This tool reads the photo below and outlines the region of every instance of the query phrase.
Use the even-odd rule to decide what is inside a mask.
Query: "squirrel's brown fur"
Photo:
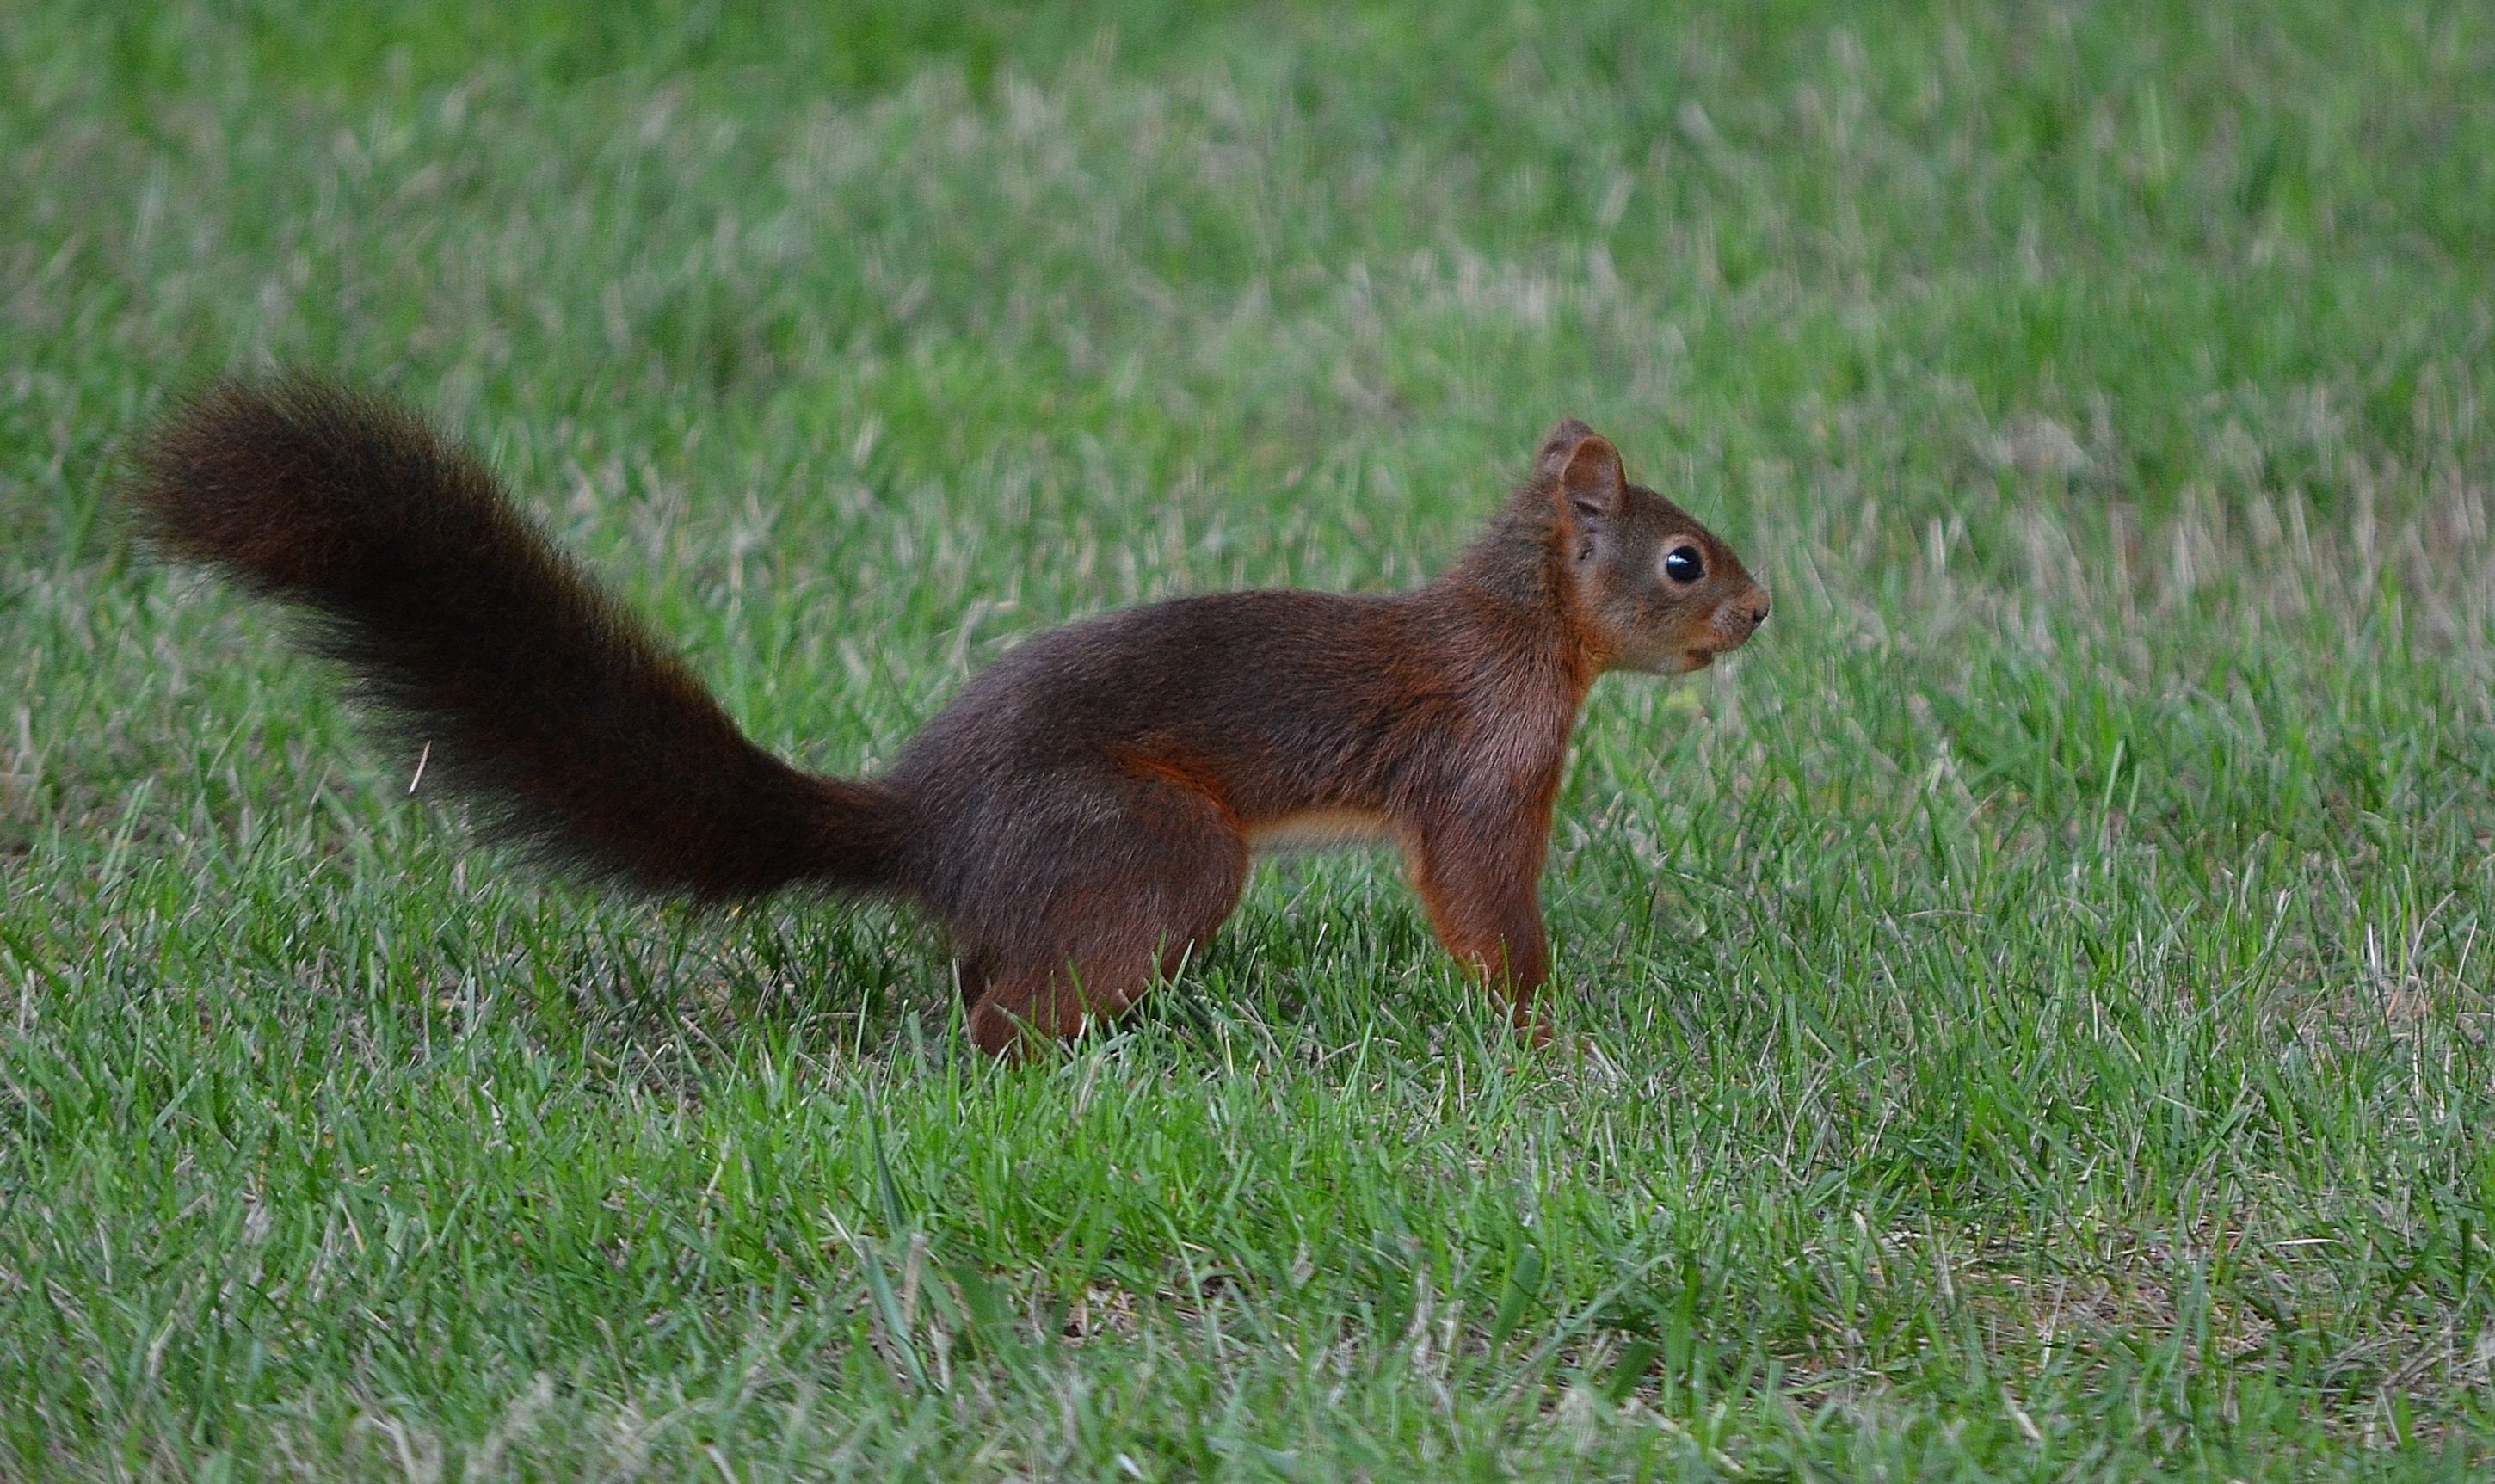
[[[1767,598],[1721,541],[1654,492],[1626,483],[1614,447],[1572,418],[1553,430],[1530,476],[1449,573],[1392,597],[1257,590],[1188,598],[1113,612],[1033,636],[975,676],[876,780],[834,779],[795,770],[748,742],[696,680],[515,510],[482,463],[397,406],[296,377],[267,385],[227,382],[179,407],[139,445],[131,495],[147,534],[169,556],[204,563],[314,617],[317,647],[354,674],[358,691],[440,782],[483,806],[494,828],[558,864],[650,891],[736,899],[801,883],[906,897],[939,917],[956,944],[973,1039],[992,1052],[1122,1011],[1229,916],[1256,847],[1312,835],[1377,834],[1400,844],[1440,940],[1505,998],[1519,1027],[1539,1034],[1530,1000],[1548,972],[1536,889],[1567,741],[1590,682],[1605,669],[1691,670],[1745,641],[1768,612]]]

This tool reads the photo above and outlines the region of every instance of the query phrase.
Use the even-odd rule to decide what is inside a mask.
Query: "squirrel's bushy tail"
[[[148,535],[165,554],[205,564],[313,617],[315,646],[354,673],[357,696],[381,713],[423,775],[481,805],[493,834],[522,842],[552,862],[637,888],[712,899],[751,896],[805,880],[856,888],[890,887],[904,819],[903,801],[882,785],[819,777],[794,769],[749,742],[693,675],[513,507],[484,464],[400,407],[303,378],[265,384],[226,381],[175,409],[139,447],[130,492]]]

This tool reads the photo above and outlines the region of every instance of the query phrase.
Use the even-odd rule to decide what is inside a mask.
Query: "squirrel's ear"
[[[1625,502],[1625,479],[1621,460],[1614,444],[1586,430],[1565,456],[1557,475],[1558,493],[1565,512],[1576,521],[1608,519],[1617,515]]]

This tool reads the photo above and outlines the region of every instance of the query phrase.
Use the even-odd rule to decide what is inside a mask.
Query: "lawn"
[[[2495,1456],[2495,13],[2481,5],[1503,6],[922,10],[909,6],[41,4],[0,4],[0,1478],[2479,1478]],[[904,913],[796,900],[708,915],[542,881],[419,798],[271,611],[135,553],[110,499],[117,450],[183,386],[278,363],[328,369],[430,407],[689,657],[757,738],[818,768],[872,770],[980,664],[1039,628],[1126,602],[1245,584],[1387,590],[1436,572],[1568,414],[1733,542],[1775,597],[1775,619],[1742,655],[1686,681],[1604,680],[1579,733],[1548,875],[1558,1043],[1522,1048],[1436,948],[1391,857],[1354,852],[1264,865],[1218,945],[1115,1029],[1021,1067],[966,1050],[942,945]]]

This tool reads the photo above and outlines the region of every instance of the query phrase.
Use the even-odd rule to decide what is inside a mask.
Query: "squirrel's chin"
[[[1636,657],[1613,662],[1607,668],[1655,676],[1671,676],[1689,673],[1710,666],[1718,651],[1693,649]]]

